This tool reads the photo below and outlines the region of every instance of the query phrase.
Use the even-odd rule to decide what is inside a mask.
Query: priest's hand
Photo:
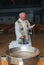
[[[25,39],[25,36],[21,36],[20,39]]]
[[[27,31],[32,30],[32,28],[28,28]]]

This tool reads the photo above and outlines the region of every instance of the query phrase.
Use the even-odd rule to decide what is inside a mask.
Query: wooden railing
[[[35,24],[35,27],[33,28],[33,32],[44,32],[44,25],[42,24]]]
[[[0,24],[0,32],[5,33],[5,32],[9,33],[13,33],[14,31],[14,24],[8,24],[10,25],[4,24]]]

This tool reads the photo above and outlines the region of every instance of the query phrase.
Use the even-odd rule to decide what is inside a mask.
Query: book
[[[35,25],[36,24],[32,25],[28,28],[31,29],[35,26]]]

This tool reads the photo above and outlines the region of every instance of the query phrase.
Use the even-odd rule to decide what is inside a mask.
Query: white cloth
[[[31,41],[30,44],[18,44],[18,41],[11,41],[9,45],[9,49],[17,47],[22,47],[20,46],[24,47],[22,46],[30,47],[31,45]]]
[[[31,36],[29,40],[28,39],[28,33],[27,29],[28,29],[25,23],[25,21],[23,21],[19,18],[17,22],[16,20],[15,27],[16,39],[17,40],[13,42],[13,41],[10,43],[9,48],[13,48],[17,46],[20,46],[25,45],[23,46],[27,45],[32,46],[31,41]],[[19,20],[22,24],[26,37],[26,40],[30,43],[28,44],[23,45],[25,44],[17,44],[21,41],[23,41],[19,38],[22,36],[18,23]],[[30,23],[28,24],[29,26],[30,28]],[[27,21],[28,21],[28,20],[27,19]]]

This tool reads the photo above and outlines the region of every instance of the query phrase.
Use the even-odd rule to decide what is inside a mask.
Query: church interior
[[[39,56],[40,56],[40,59],[37,65],[44,65],[44,0],[0,0],[0,58],[5,57],[5,51],[9,49],[9,45],[11,41],[13,41],[16,40],[16,35],[15,35],[15,22],[18,18],[19,17],[18,15],[19,15],[19,12],[23,11],[27,13],[27,17],[30,22],[30,23],[32,25],[32,24],[35,24],[35,26],[32,31],[31,40],[32,41],[32,46],[38,48],[40,52],[40,55]],[[5,60],[3,59],[2,61],[0,61],[0,65],[10,65],[8,64],[7,60]],[[1,59],[0,59],[1,60]],[[12,64],[11,65],[12,65]],[[14,64],[13,64],[14,65]],[[32,65],[33,65],[33,64]]]

